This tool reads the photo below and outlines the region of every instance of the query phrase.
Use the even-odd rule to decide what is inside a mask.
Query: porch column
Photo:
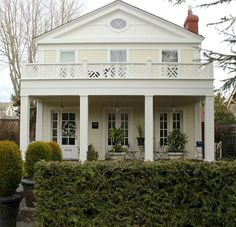
[[[80,96],[80,155],[79,159],[82,161],[86,161],[87,159],[88,141],[88,95],[82,95],[84,96]]]
[[[41,101],[39,99],[37,102],[37,107],[36,122],[36,141],[42,141],[42,135],[43,129],[42,131],[43,125],[43,105]]]
[[[195,124],[194,122],[195,130],[195,144],[197,153],[195,158],[200,159],[202,159],[202,147],[197,147],[196,144],[197,141],[201,141],[202,140],[201,135],[201,104],[200,102],[196,102],[194,105],[194,118]]]
[[[20,118],[20,148],[22,152],[22,157],[24,160],[26,149],[27,151],[27,147],[30,141],[29,142],[29,137],[30,119],[30,101],[29,96],[21,96],[21,101]]]
[[[153,161],[153,96],[149,95],[145,96],[145,153],[144,157],[145,161]]]
[[[205,161],[213,161],[214,159],[214,97],[212,96],[206,96],[205,99],[205,138]]]

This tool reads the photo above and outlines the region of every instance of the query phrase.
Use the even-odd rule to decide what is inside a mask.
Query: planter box
[[[109,159],[112,160],[124,160],[125,158],[126,153],[124,152],[108,152],[109,156]]]
[[[168,159],[172,160],[183,159],[184,159],[184,152],[168,152]]]

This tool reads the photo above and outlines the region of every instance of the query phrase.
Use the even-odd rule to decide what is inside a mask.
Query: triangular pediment
[[[117,42],[121,43],[123,42],[127,43],[132,42],[143,43],[147,42],[150,43],[200,43],[203,39],[203,37],[188,31],[181,27],[130,5],[121,1],[117,1],[83,16],[75,20],[38,37],[36,40],[39,43],[110,43]],[[117,19],[121,19],[125,25],[124,27],[118,29],[111,24],[111,22]]]

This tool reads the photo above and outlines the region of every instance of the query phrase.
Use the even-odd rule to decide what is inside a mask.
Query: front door
[[[78,159],[78,151],[77,132],[77,127],[78,127],[76,123],[77,121],[76,117],[76,113],[72,112],[63,112],[61,118],[61,144],[63,155],[63,159]]]
[[[107,121],[106,130],[106,145],[107,151],[111,150],[112,146],[112,142],[110,138],[109,137],[109,129],[114,128],[121,128],[123,129],[125,134],[124,139],[122,145],[126,147],[130,146],[129,145],[129,136],[130,132],[129,127],[129,113],[126,111],[114,112],[116,111],[108,111],[106,115],[106,123]]]

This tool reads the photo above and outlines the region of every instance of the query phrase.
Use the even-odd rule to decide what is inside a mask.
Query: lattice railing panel
[[[149,62],[147,63],[98,63],[64,64],[29,64],[24,67],[23,75],[22,78],[33,79],[81,79],[79,78],[88,79],[124,79],[128,78],[139,79],[145,78],[160,79],[213,79],[213,69],[211,64],[178,64],[180,63],[172,64],[167,64],[153,63]]]

